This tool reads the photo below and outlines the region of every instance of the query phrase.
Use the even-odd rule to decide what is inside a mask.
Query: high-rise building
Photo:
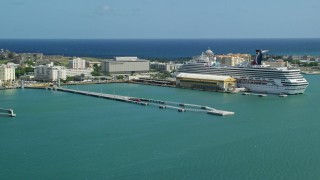
[[[5,82],[10,82],[15,81],[15,70],[14,66],[6,65],[1,65],[0,68],[0,81]]]

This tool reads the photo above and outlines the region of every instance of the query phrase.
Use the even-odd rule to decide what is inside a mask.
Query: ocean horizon
[[[170,59],[190,57],[201,54],[201,53],[209,48],[216,54],[240,53],[255,54],[255,49],[266,49],[270,50],[269,54],[278,55],[311,55],[316,56],[320,55],[320,38],[253,38],[248,39],[244,38],[230,39],[226,39],[220,38],[222,39],[0,39],[0,49],[7,49],[14,52],[21,53],[43,53],[46,55],[58,55],[84,57],[107,58],[111,58],[117,56],[137,56],[141,58],[159,58]]]

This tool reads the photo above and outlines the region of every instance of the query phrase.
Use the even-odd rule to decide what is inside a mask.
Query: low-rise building
[[[82,76],[82,75],[86,77],[90,77],[91,76],[91,72],[94,70],[91,68],[87,68],[89,69],[65,69],[66,71],[66,76],[71,77],[78,76]]]
[[[32,74],[27,74],[29,75],[24,75],[19,77],[20,80],[29,81],[35,80],[34,79],[34,75]]]
[[[151,62],[150,65],[150,69],[154,69],[159,71],[163,71],[172,72],[176,70],[178,66],[175,64],[171,62],[169,63],[153,62]]]
[[[53,66],[53,63],[50,64],[37,66],[36,66],[34,70],[34,79],[37,81],[56,81],[59,79],[66,80],[66,70],[64,67],[60,66]]]
[[[140,59],[136,58],[138,57],[117,57],[112,60],[105,60],[101,62],[102,72],[105,74],[127,74],[144,73],[148,72],[150,68],[149,62],[148,60]]]
[[[199,89],[213,91],[230,91],[235,89],[236,87],[236,79],[233,78],[229,76],[221,76],[213,75],[201,74],[185,73],[181,73],[177,75],[176,80],[176,84],[178,87],[182,87],[194,89]]]
[[[251,58],[251,55],[247,54],[229,54],[227,55],[218,55],[214,56],[216,57],[216,62],[217,62],[221,64],[231,66],[235,66],[241,63],[246,62],[250,62]]]
[[[292,60],[302,60],[303,58],[303,56],[301,55],[293,55],[292,58]]]
[[[43,56],[43,53],[20,53],[19,55],[18,53],[14,60],[14,62],[18,64],[22,64],[26,62],[27,61],[31,61],[42,60]]]

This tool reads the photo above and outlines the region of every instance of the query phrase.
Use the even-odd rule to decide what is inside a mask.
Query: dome
[[[207,54],[205,55],[214,55],[214,54],[212,50],[211,51],[209,47],[208,49],[205,53]]]

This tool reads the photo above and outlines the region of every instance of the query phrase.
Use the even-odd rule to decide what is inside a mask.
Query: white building
[[[74,58],[74,59],[69,61],[69,67],[72,69],[85,69],[86,67],[86,61],[80,58]]]
[[[1,65],[0,68],[0,85],[4,82],[10,82],[15,81],[15,70],[14,66],[6,65]]]
[[[91,73],[93,70],[92,68],[88,68],[86,69],[66,69],[66,76],[70,77],[83,75],[87,77],[92,75],[91,74]]]
[[[53,66],[53,63],[50,64],[37,66],[36,66],[34,70],[34,79],[40,81],[44,80],[45,81],[56,81],[59,79],[66,80],[66,70],[64,67],[60,66]]]
[[[112,60],[108,60],[102,61],[101,68],[102,66],[102,72],[106,74],[129,74],[140,73],[144,73],[148,72],[150,68],[149,65],[149,60],[139,59],[136,57],[117,57]]]

